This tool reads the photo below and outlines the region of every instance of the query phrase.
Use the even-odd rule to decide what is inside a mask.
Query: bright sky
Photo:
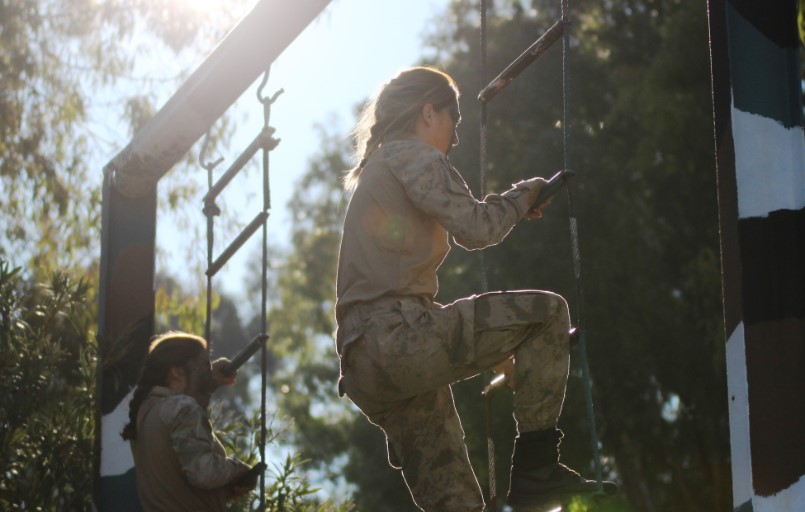
[[[285,91],[272,108],[271,123],[282,143],[271,153],[271,215],[268,223],[270,246],[289,246],[288,233],[289,214],[286,205],[293,192],[293,185],[305,172],[309,160],[317,151],[318,137],[313,127],[316,123],[328,125],[328,131],[346,134],[351,130],[355,105],[375,92],[378,86],[403,68],[417,63],[426,54],[421,43],[435,16],[446,9],[450,0],[333,0],[320,16],[294,41],[272,66],[270,79],[264,93],[270,95],[280,88]],[[233,106],[238,124],[234,140],[226,154],[208,157],[224,156],[225,160],[218,168],[216,176],[221,174],[262,128],[262,108],[255,96],[258,81]],[[245,224],[259,211],[261,200],[257,195],[261,185],[259,173],[253,171],[218,205],[224,208],[238,208],[240,221]],[[216,278],[215,286],[237,295],[241,294],[244,272],[259,249],[259,233],[228,264],[221,278]],[[185,238],[167,222],[159,222],[158,245],[166,254],[177,254],[170,247]],[[185,257],[159,260],[158,264],[173,274],[180,274],[186,266]],[[204,220],[199,208],[198,225],[189,227],[204,234]],[[222,234],[216,236],[223,241],[231,238]],[[223,249],[216,247],[216,255]],[[200,144],[192,150],[197,153]]]

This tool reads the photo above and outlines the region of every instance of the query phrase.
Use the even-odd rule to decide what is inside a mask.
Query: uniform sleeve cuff
[[[530,191],[531,189],[529,181],[523,181],[513,184],[512,188],[503,194],[506,198],[513,202],[517,210],[519,220],[523,218],[531,207],[530,198]]]

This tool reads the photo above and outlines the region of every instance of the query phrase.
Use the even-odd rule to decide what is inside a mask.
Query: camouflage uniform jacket
[[[337,349],[342,355],[344,346],[360,334],[347,332],[343,328],[345,315],[352,306],[385,297],[410,297],[432,303],[438,290],[436,271],[449,251],[448,233],[453,236],[455,243],[469,250],[483,248],[500,242],[529,209],[529,185],[523,181],[502,194],[488,194],[482,202],[474,198],[463,178],[439,150],[416,139],[400,139],[387,142],[370,155],[347,209],[338,265],[336,316],[338,322]]]
[[[205,410],[191,397],[156,385],[138,410],[137,425],[137,440],[132,443],[138,492],[143,509],[147,512],[155,511],[188,512],[226,511],[226,485],[249,469],[246,464],[226,456],[225,450],[214,434]]]

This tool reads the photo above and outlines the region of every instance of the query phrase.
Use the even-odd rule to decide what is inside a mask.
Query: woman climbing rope
[[[570,496],[595,491],[597,484],[559,463],[558,445],[563,433],[556,428],[565,393],[569,360],[569,312],[564,298],[551,292],[531,290],[486,293],[442,305],[435,302],[438,268],[450,249],[448,235],[469,251],[500,243],[521,218],[539,218],[545,205],[534,205],[544,179],[534,178],[518,183],[502,194],[489,194],[480,202],[473,197],[463,178],[446,157],[458,140],[456,130],[460,120],[457,85],[449,75],[431,67],[408,68],[387,83],[364,109],[355,131],[360,164],[348,173],[345,186],[353,192],[346,216],[338,266],[336,316],[338,327],[336,343],[341,362],[340,394],[345,394],[387,435],[389,463],[402,472],[416,505],[426,511],[483,511],[483,497],[468,458],[462,427],[453,402],[450,384],[473,376],[494,366],[508,373],[514,390],[514,412],[518,433],[513,454],[509,498],[510,504],[541,505],[560,502]]]

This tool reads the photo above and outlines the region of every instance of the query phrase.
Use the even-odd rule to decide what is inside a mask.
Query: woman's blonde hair
[[[357,166],[347,172],[344,180],[346,189],[351,190],[356,186],[365,164],[372,152],[386,140],[413,133],[420,110],[427,103],[433,104],[435,108],[440,109],[458,103],[459,91],[455,80],[446,73],[433,67],[421,66],[403,70],[395,77],[383,85],[377,94],[362,109],[353,133],[356,145],[356,158],[359,162]]]

